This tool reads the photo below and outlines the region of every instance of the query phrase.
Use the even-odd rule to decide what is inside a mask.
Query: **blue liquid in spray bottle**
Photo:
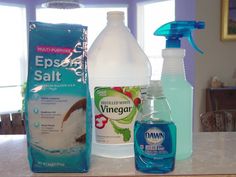
[[[164,93],[167,98],[170,105],[173,120],[176,125],[177,129],[177,142],[176,159],[178,160],[185,159],[191,156],[192,152],[192,127],[193,105],[193,89],[186,79],[183,61],[185,54],[185,49],[180,48],[181,44],[180,38],[186,37],[195,50],[201,53],[203,53],[197,46],[194,42],[192,37],[191,32],[196,29],[202,29],[206,26],[204,22],[188,21],[173,21],[162,26],[155,31],[154,35],[166,37],[166,49],[163,49],[162,53],[164,60],[162,74],[161,79],[163,86]]]

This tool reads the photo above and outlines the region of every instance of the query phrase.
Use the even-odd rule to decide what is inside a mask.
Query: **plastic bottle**
[[[169,106],[165,96],[163,94],[161,85],[159,81],[152,81],[150,87],[148,88],[147,95],[144,100],[142,105],[141,114],[135,122],[134,135],[135,163],[136,169],[143,172],[148,173],[165,173],[169,172],[173,170],[175,165],[176,141],[176,127],[171,118],[171,114]]]
[[[151,75],[151,66],[147,57],[141,49],[132,35],[124,24],[124,12],[115,11],[115,12],[107,12],[107,25],[92,45],[88,53],[88,68],[90,89],[93,105],[93,123],[92,154],[105,157],[118,158],[134,157],[133,146],[133,128],[136,117],[139,111],[143,90],[149,83]]]
[[[193,40],[191,34],[192,30],[197,29],[202,29],[206,26],[204,22],[188,21],[173,21],[162,26],[155,31],[153,35],[161,36],[165,36],[167,40],[166,41],[166,49],[163,49],[162,54],[164,59],[162,72],[161,79],[163,86],[164,93],[168,100],[170,105],[172,114],[173,120],[176,125],[177,129],[177,146],[176,159],[178,160],[185,159],[191,156],[192,152],[192,127],[193,105],[193,89],[186,79],[184,67],[183,63],[183,59],[185,55],[185,49],[181,49],[180,37],[187,37],[190,43],[198,52],[203,53],[196,45]]]

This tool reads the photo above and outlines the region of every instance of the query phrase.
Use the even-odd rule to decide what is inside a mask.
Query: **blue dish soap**
[[[135,166],[137,170],[146,173],[165,173],[170,172],[174,170],[175,163],[176,145],[176,127],[171,118],[170,109],[167,101],[162,92],[160,81],[152,81],[147,91],[147,94],[143,101],[142,105],[141,112],[136,121],[134,127],[134,140],[135,162]]]

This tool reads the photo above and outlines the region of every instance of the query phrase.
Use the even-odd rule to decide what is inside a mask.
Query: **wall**
[[[194,50],[186,39],[182,39],[181,44],[182,45],[181,47],[186,49],[186,55],[184,60],[185,66],[186,77],[187,79],[191,84],[193,87],[195,84],[195,55],[194,57],[195,50]],[[194,20],[195,18],[195,0],[180,0],[176,1],[176,20]]]
[[[205,54],[203,55],[197,54],[196,67],[195,97],[195,118],[199,117],[200,113],[205,112],[205,90],[208,86],[210,78],[216,75],[223,81],[227,84],[231,85],[235,83],[232,78],[233,73],[236,68],[236,57],[235,53],[236,47],[236,41],[220,41],[221,7],[221,0],[214,0],[214,2],[209,0],[196,0],[196,18],[206,21],[206,29],[196,34],[197,44],[204,50]],[[199,119],[195,119],[196,127],[200,128],[200,124]]]

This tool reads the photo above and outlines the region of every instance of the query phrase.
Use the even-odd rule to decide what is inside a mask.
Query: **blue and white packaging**
[[[28,149],[28,156],[30,167],[33,172],[88,172],[90,163],[91,139],[91,111],[90,98],[88,89],[87,72],[87,27],[80,25],[58,24],[52,24],[36,22],[29,23],[29,51],[28,74],[25,108],[26,118],[26,126]]]

